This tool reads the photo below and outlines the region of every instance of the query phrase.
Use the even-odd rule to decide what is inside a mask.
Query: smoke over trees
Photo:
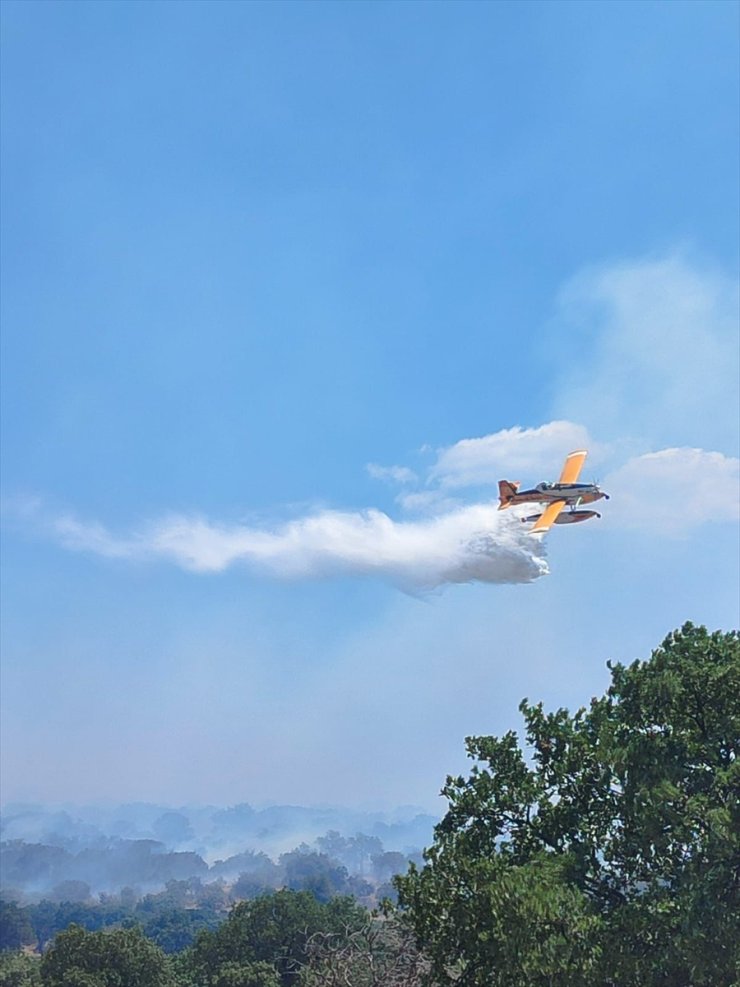
[[[84,901],[102,894],[118,894],[128,886],[139,896],[160,890],[173,881],[221,882],[238,888],[234,897],[252,897],[261,890],[305,886],[304,881],[324,882],[326,893],[370,894],[375,887],[388,881],[391,860],[401,872],[431,837],[435,818],[412,810],[400,810],[390,815],[275,805],[258,811],[245,803],[225,809],[193,807],[176,811],[144,804],[103,810],[91,807],[59,812],[35,806],[8,806],[3,813],[0,864],[3,895],[21,900]],[[353,878],[365,880],[365,891]]]
[[[421,861],[394,878],[400,902],[381,901],[372,913],[358,901],[371,879],[378,883],[409,857],[383,849],[379,836],[333,830],[273,860],[259,850],[234,855],[233,867],[242,874],[229,886],[229,859],[213,864],[213,882],[170,880],[163,891],[141,897],[131,889],[93,901],[5,902],[0,910],[0,984],[16,987],[105,987],[120,983],[142,987],[498,987],[736,987],[740,968],[740,636],[687,625],[667,638],[648,661],[611,665],[612,683],[606,694],[573,714],[522,701],[528,749],[523,750],[515,734],[468,738],[468,752],[476,762],[468,777],[448,777],[444,792],[450,805]],[[49,878],[60,856],[46,847],[29,872]],[[252,818],[252,809],[226,810],[226,826]],[[55,887],[79,898],[85,888],[69,878]],[[19,950],[46,947],[41,962]],[[232,906],[235,886],[250,895]],[[163,822],[186,834],[181,820]],[[372,893],[377,902],[383,885],[376,883]]]

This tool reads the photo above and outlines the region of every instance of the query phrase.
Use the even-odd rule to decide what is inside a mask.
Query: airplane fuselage
[[[508,498],[506,506],[527,503],[542,503],[547,504],[557,501],[563,500],[569,505],[575,505],[592,503],[607,496],[596,484],[562,483],[548,483],[544,482],[529,490],[522,491],[518,490]]]

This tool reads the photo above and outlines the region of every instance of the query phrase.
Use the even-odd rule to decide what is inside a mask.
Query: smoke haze
[[[276,863],[286,864],[285,856],[328,854],[351,873],[365,873],[374,860],[379,873],[391,862],[399,871],[431,841],[436,818],[410,805],[387,812],[354,811],[346,808],[273,805],[257,809],[246,802],[227,807],[193,805],[176,808],[144,802],[124,804],[46,806],[35,804],[8,804],[0,814],[0,892],[13,897],[69,894],[71,883],[84,883],[89,893],[114,892],[127,885],[150,890],[162,887],[169,881],[220,880],[234,881],[260,863],[273,872],[271,883],[278,887],[283,876]]]

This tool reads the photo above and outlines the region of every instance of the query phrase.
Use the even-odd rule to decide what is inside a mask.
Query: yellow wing
[[[545,510],[530,531],[531,534],[542,533],[548,531],[566,504],[565,500],[559,500],[551,503]]]
[[[558,483],[576,483],[579,476],[585,460],[587,456],[587,451],[583,450],[571,452],[568,456],[567,455]]]

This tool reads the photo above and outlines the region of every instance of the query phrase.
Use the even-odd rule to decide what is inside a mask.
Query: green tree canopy
[[[144,937],[139,928],[121,929],[111,931],[89,932],[74,924],[57,935],[52,946],[42,959],[41,970],[44,987],[172,987],[172,978],[165,956],[159,948]]]
[[[30,956],[20,952],[1,951],[0,956],[0,987],[41,987],[39,956]]]
[[[347,890],[348,875],[345,867],[323,853],[296,851],[281,854],[280,863],[284,871],[286,887],[293,890],[304,890],[310,892],[318,901],[325,902]]]
[[[515,735],[467,738],[468,754],[477,761],[468,778],[450,776],[443,791],[450,804],[421,867],[396,880],[401,904],[433,963],[430,982],[485,987],[558,987],[730,987],[740,981],[740,640],[737,633],[712,633],[688,623],[665,640],[648,661],[611,665],[612,683],[606,694],[572,715],[564,708],[550,714],[525,700],[521,705],[529,750],[522,751]]]
[[[212,982],[214,987],[280,987],[280,978],[274,967],[269,963],[258,961],[253,963],[234,963],[228,962],[222,965],[215,974]]]
[[[289,987],[296,982],[300,968],[306,961],[308,939],[319,930],[342,931],[358,927],[364,920],[365,911],[348,898],[335,898],[326,903],[319,902],[311,893],[286,889],[237,904],[219,928],[212,932],[201,932],[184,959],[190,977],[195,983],[216,987],[239,967],[251,970],[257,963],[270,964],[283,987]]]

